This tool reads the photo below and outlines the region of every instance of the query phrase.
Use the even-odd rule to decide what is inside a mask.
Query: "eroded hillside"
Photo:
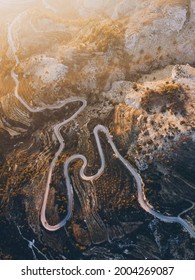
[[[194,53],[195,37],[194,29],[195,17],[195,1],[125,1],[114,0],[102,1],[72,1],[68,9],[62,0],[56,1],[30,1],[21,3],[15,10],[9,2],[0,1],[0,6],[5,13],[0,20],[0,175],[1,232],[7,236],[0,244],[0,258],[5,259],[62,259],[66,258],[71,259],[194,259],[195,189],[194,167],[195,125],[194,107],[195,103],[194,91],[195,87]],[[86,158],[87,164],[82,175],[81,169]],[[176,217],[174,222],[168,223],[170,217]]]

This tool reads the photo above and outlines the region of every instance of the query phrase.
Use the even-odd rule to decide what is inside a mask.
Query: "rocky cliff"
[[[13,77],[13,68],[19,82],[18,95],[32,108],[42,107],[58,103],[66,98],[79,96],[87,100],[87,107],[75,118],[60,129],[65,146],[56,163],[52,175],[46,213],[49,223],[54,225],[64,218],[67,213],[68,197],[66,191],[67,186],[64,175],[64,162],[74,154],[82,154],[87,157],[88,163],[86,171],[87,175],[95,174],[100,167],[101,163],[93,130],[96,125],[100,124],[107,127],[120,154],[132,165],[143,181],[145,198],[152,209],[167,216],[182,217],[194,231],[195,219],[195,179],[194,174],[195,153],[195,118],[194,114],[195,98],[194,94],[195,86],[194,50],[195,40],[194,26],[195,20],[195,1],[180,0],[162,1],[122,1],[117,0],[99,1],[72,1],[69,10],[59,1],[51,1],[45,6],[35,1],[13,10],[9,5],[0,4],[6,13],[0,20],[1,39],[0,50],[0,139],[0,198],[1,234],[8,237],[0,241],[0,259],[65,259],[195,259],[194,238],[178,223],[165,223],[144,211],[138,202],[137,186],[133,176],[124,167],[110,146],[104,134],[100,133],[99,137],[105,157],[106,166],[102,175],[97,180],[83,181],[79,174],[82,163],[78,159],[69,166],[70,179],[73,187],[74,199],[72,215],[66,226],[55,232],[47,231],[41,223],[40,216],[48,173],[52,161],[59,147],[59,140],[54,131],[54,125],[72,117],[81,105],[79,101],[68,104],[61,108],[39,112],[30,112],[16,97],[16,87]],[[16,50],[15,55],[10,42],[10,32],[6,29],[7,23],[12,24],[12,35]],[[19,61],[16,66],[16,57]]]

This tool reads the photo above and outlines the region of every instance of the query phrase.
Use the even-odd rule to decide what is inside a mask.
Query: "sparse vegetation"
[[[141,100],[141,105],[143,109],[150,113],[159,111],[164,112],[167,110],[169,110],[175,114],[180,113],[183,115],[185,114],[185,102],[187,98],[186,94],[184,90],[181,85],[176,84],[172,83],[165,83],[165,84],[161,86],[158,90],[148,89],[143,96]]]

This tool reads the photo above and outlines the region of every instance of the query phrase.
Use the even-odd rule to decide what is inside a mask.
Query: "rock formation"
[[[104,125],[109,129],[117,148],[125,159],[130,162],[141,176],[145,185],[144,190],[147,201],[157,211],[168,216],[181,216],[194,230],[195,218],[195,177],[194,173],[195,121],[194,111],[195,103],[195,57],[194,53],[195,37],[195,1],[181,0],[162,1],[151,0],[134,1],[118,0],[97,1],[73,0],[68,10],[62,1],[32,1],[13,9],[8,2],[0,1],[0,6],[5,13],[0,19],[0,176],[0,221],[1,233],[8,237],[0,241],[0,259],[30,259],[36,256],[37,259],[100,259],[195,259],[194,240],[178,223],[167,224],[155,218],[143,210],[138,203],[136,183],[110,148],[104,134],[99,134],[105,157],[106,167],[101,177],[93,181],[83,181],[78,173],[82,163],[78,160],[70,164],[69,172],[74,194],[74,202],[72,216],[66,227],[52,233],[46,230],[41,223],[40,215],[49,167],[59,146],[59,142],[53,129],[55,125],[72,116],[80,106],[79,102],[71,103],[61,108],[34,113],[27,110],[16,97],[15,91],[16,87],[13,77],[13,68],[17,76],[19,83],[18,94],[32,108],[42,107],[58,103],[66,98],[79,96],[87,100],[88,106],[74,120],[66,124],[60,131],[65,143],[65,147],[59,157],[52,174],[47,206],[46,215],[50,224],[55,224],[64,218],[67,213],[68,200],[64,175],[64,162],[74,154],[84,154],[88,160],[86,175],[95,174],[100,167],[100,160],[95,139],[92,132],[97,123]],[[10,43],[10,35],[7,23],[12,24],[12,34],[16,50],[15,55]],[[20,61],[16,65],[16,57]]]

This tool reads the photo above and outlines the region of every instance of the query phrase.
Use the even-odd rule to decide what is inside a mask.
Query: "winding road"
[[[50,189],[50,185],[53,171],[56,161],[62,152],[65,146],[63,137],[60,132],[61,128],[69,122],[73,120],[84,110],[87,105],[87,101],[83,98],[77,97],[66,99],[53,105],[45,105],[44,107],[32,108],[20,97],[18,93],[19,83],[18,77],[15,72],[15,68],[20,62],[18,57],[16,53],[16,49],[13,38],[12,32],[14,25],[21,15],[20,13],[13,21],[9,26],[8,31],[8,39],[9,45],[14,55],[16,63],[14,67],[11,71],[11,75],[15,83],[15,96],[27,110],[34,113],[43,111],[47,109],[57,109],[62,107],[69,103],[76,102],[81,102],[82,106],[69,118],[60,123],[56,124],[54,127],[54,132],[60,144],[60,146],[53,159],[50,166],[48,175],[42,207],[41,212],[41,221],[43,225],[47,230],[51,231],[55,231],[66,225],[66,222],[71,219],[73,204],[73,189],[68,171],[68,168],[72,161],[78,160],[82,160],[83,164],[80,170],[80,176],[83,180],[88,181],[92,181],[96,180],[101,176],[104,171],[105,167],[105,159],[100,140],[99,136],[99,132],[103,132],[105,135],[114,153],[118,159],[122,162],[124,166],[134,178],[136,183],[138,195],[138,200],[140,205],[144,210],[152,215],[156,218],[167,223],[178,223],[184,227],[191,235],[195,239],[195,232],[192,227],[184,220],[180,217],[182,213],[185,213],[188,209],[184,211],[176,217],[167,216],[160,213],[154,210],[149,204],[146,199],[144,191],[144,185],[141,177],[129,162],[123,158],[117,149],[108,130],[105,126],[99,125],[96,126],[93,131],[98,149],[99,154],[101,161],[101,166],[97,172],[97,173],[91,176],[85,176],[85,170],[87,166],[87,160],[85,156],[78,154],[74,155],[67,160],[64,164],[64,174],[66,182],[67,191],[68,199],[67,214],[64,219],[55,225],[49,225],[45,215],[47,204],[48,197]]]
[[[50,10],[51,11],[55,13],[57,12],[55,8],[48,3],[47,0],[42,0],[43,4],[45,8]]]

